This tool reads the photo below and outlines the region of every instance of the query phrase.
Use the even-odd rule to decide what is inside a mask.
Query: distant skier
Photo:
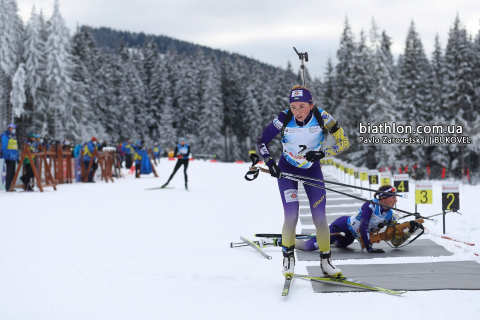
[[[145,141],[142,140],[142,141],[136,144],[135,147],[135,154],[134,158],[135,160],[135,164],[136,178],[140,178],[141,173],[142,174],[150,174],[152,171],[152,169],[149,156],[147,150],[145,146]]]
[[[132,165],[132,158],[134,151],[134,147],[131,145],[130,140],[128,137],[124,143],[123,143],[122,147],[121,151],[122,150],[125,156],[125,165],[127,169],[130,169]]]
[[[330,235],[330,243],[338,247],[346,247],[353,243],[355,239],[362,240],[368,253],[384,253],[384,250],[372,248],[369,236],[369,232],[375,232],[388,225],[397,222],[398,219],[391,209],[382,206],[385,205],[392,207],[397,202],[395,193],[397,192],[396,188],[389,185],[382,185],[375,194],[372,200],[375,204],[366,201],[355,215],[351,216],[341,216],[329,225],[331,234],[343,232],[346,235]],[[318,245],[316,237],[305,240],[296,239],[295,244],[296,248],[305,251],[313,251],[318,249]],[[411,221],[409,230],[405,237],[399,241],[403,243],[421,226],[417,221]],[[271,240],[272,239],[262,240],[262,245],[273,245],[277,246],[281,245],[281,239]]]
[[[34,176],[32,166],[28,157],[25,157],[23,163],[25,171],[24,175],[20,177],[20,179],[23,183],[25,192],[26,191],[34,191],[30,183],[31,180]],[[34,161],[33,165],[35,165],[35,157],[33,153],[37,152],[36,144],[35,139],[36,141],[36,136],[33,132],[29,132],[27,136],[28,137],[26,143],[28,144],[30,152],[32,153],[32,160]]]
[[[153,150],[154,157],[159,161],[160,161],[161,149],[161,148],[158,143],[159,142],[155,142]]]
[[[7,129],[1,136],[1,149],[2,157],[5,161],[6,167],[6,192],[10,192],[11,184],[16,184],[13,180],[15,173],[16,162],[19,160],[19,156],[18,145],[16,134],[16,125],[12,123],[8,125]],[[14,188],[12,191],[16,191]]]
[[[94,150],[98,150],[97,144],[98,142],[96,138],[92,137],[91,141],[90,141],[84,145],[83,152],[83,156],[82,160],[84,164],[85,172],[88,176],[88,180],[87,181],[92,183],[96,181],[93,180],[94,173],[98,167],[98,165],[96,161],[98,159],[94,158],[93,161],[92,166],[90,171],[88,172],[87,173],[88,169],[91,159],[92,159]]]
[[[174,153],[174,157],[178,157],[177,162],[173,171],[173,172],[166,183],[162,186],[162,188],[166,187],[172,179],[179,168],[183,165],[184,165],[184,167],[185,189],[188,190],[188,183],[187,170],[189,162],[189,157],[191,150],[190,151],[190,146],[186,143],[186,139],[184,138],[180,138],[179,143],[176,147]]]
[[[290,93],[290,109],[281,112],[267,127],[257,141],[257,147],[269,168],[271,175],[277,178],[281,177],[281,172],[290,173],[323,180],[323,176],[319,162],[323,157],[332,157],[349,148],[349,142],[343,130],[335,119],[325,111],[314,106],[310,91],[305,86],[294,86]],[[298,182],[287,179],[282,177],[277,181],[283,203],[285,217],[282,234],[283,268],[283,274],[287,277],[293,276],[295,263],[294,253],[295,245],[295,231],[299,213]],[[341,277],[341,270],[333,265],[331,258],[329,229],[325,213],[326,195],[325,190],[308,185],[304,185],[310,204],[320,251],[320,265],[323,272],[326,276]],[[284,148],[278,166],[268,150],[268,144],[278,133],[282,134],[281,141]],[[324,139],[323,127],[327,129],[335,140],[336,145],[320,150]],[[318,182],[311,182],[323,186],[325,184]]]

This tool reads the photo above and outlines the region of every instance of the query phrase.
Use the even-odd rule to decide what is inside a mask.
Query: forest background
[[[71,36],[55,0],[53,15],[48,19],[34,7],[28,22],[24,24],[19,17],[16,0],[0,0],[0,128],[4,129],[11,121],[17,124],[20,139],[32,130],[49,139],[81,141],[94,137],[113,143],[128,138],[160,143],[163,148],[174,146],[179,136],[186,136],[195,153],[210,154],[224,161],[246,159],[262,130],[279,112],[288,108],[288,94],[292,86],[302,82],[294,52],[286,69],[272,66],[247,57],[167,37],[81,26]],[[468,169],[472,183],[480,181],[480,32],[476,35],[469,35],[458,16],[453,19],[445,48],[436,37],[434,48],[425,49],[412,21],[406,36],[404,53],[395,58],[391,52],[392,39],[372,21],[370,31],[354,33],[346,18],[335,61],[329,60],[321,77],[311,77],[307,67],[307,85],[312,92],[316,105],[332,114],[346,131],[351,141],[351,148],[340,157],[356,165],[370,168],[419,166],[418,178],[425,178],[427,165],[433,178],[440,177],[442,168],[446,168],[447,176],[460,178]],[[362,145],[358,143],[358,123],[390,123],[396,121],[420,124],[460,124],[472,143],[467,145],[414,146],[410,145]],[[281,142],[277,139],[269,146],[277,159],[281,151]],[[297,48],[305,52],[309,48]]]

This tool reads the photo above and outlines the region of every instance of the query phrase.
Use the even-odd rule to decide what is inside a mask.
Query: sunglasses
[[[397,191],[398,190],[394,187],[391,188],[383,191],[383,192],[387,192],[396,193]]]
[[[384,199],[393,196],[397,196],[396,191],[397,193],[397,188],[393,187],[385,190],[378,191],[378,199]]]

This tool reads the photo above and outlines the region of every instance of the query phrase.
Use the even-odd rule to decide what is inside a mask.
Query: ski
[[[258,245],[253,242],[249,240],[244,238],[245,237],[240,236],[240,239],[253,248],[261,254],[261,255],[270,260],[272,257],[266,254]]]
[[[319,282],[335,284],[352,287],[359,288],[371,291],[375,291],[392,295],[400,295],[408,291],[405,290],[398,291],[375,286],[365,282],[349,278],[342,278],[320,277],[312,277],[308,275],[301,275],[295,274],[295,278],[299,278],[301,279]]]
[[[282,293],[282,296],[287,296],[289,293],[290,287],[294,280],[294,277],[290,275],[286,275],[288,276],[285,276],[285,281]]]
[[[174,189],[174,187],[158,187],[154,188],[148,188],[144,190],[151,190],[166,189]]]
[[[254,236],[256,237],[267,238],[282,238],[282,234],[255,234]],[[296,234],[296,239],[306,239],[311,238],[317,236],[314,234],[307,235],[303,234]]]

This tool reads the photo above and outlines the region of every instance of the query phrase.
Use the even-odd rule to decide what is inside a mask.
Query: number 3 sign
[[[433,203],[432,198],[432,183],[430,182],[419,182],[415,183],[415,204],[431,204]]]

